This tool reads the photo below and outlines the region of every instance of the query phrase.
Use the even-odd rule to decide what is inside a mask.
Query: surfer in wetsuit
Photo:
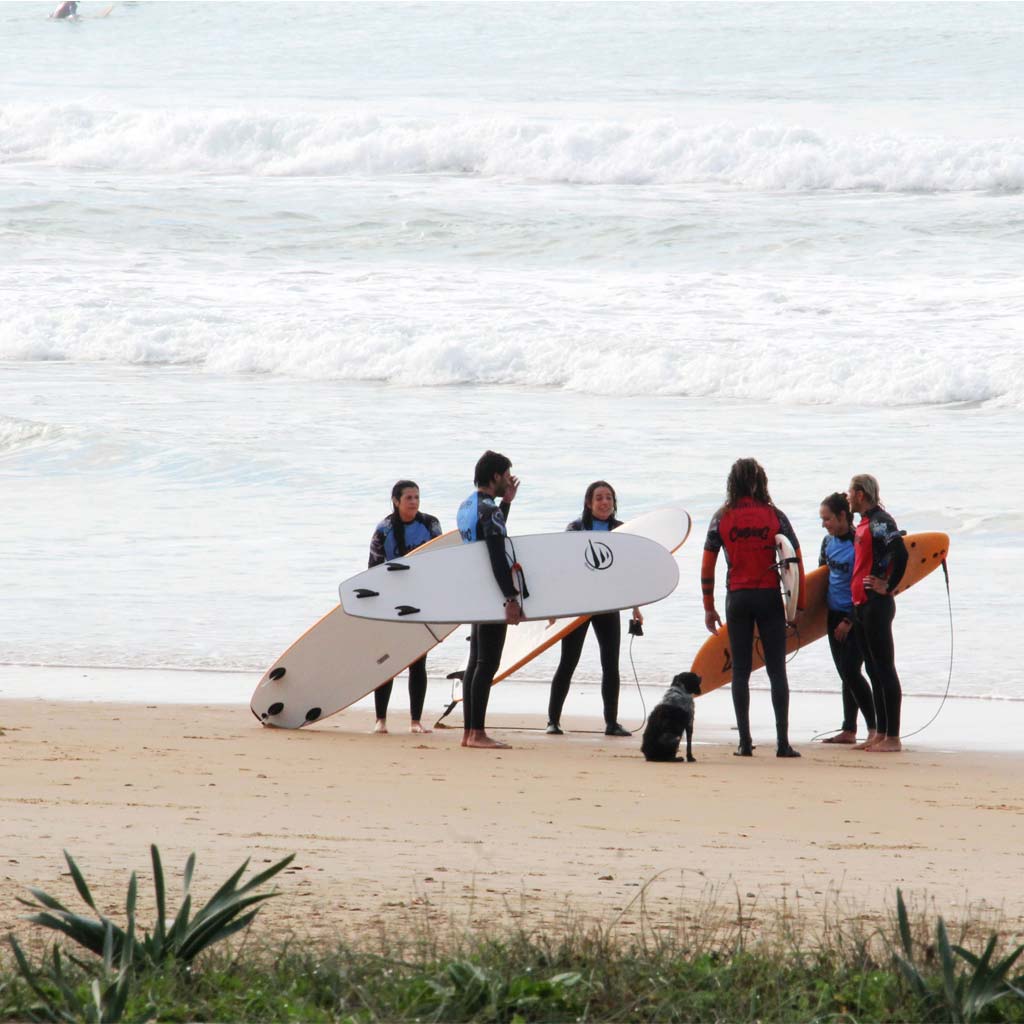
[[[418,485],[412,480],[398,480],[392,489],[391,496],[393,512],[378,524],[371,540],[368,567],[372,567],[405,555],[442,533],[438,519],[419,511],[420,495]],[[408,674],[411,722],[410,733],[430,732],[420,723],[427,689],[426,659],[425,655],[408,667]],[[387,734],[386,716],[394,678],[374,690],[376,717],[374,733]]]
[[[713,635],[722,623],[714,603],[715,567],[719,551],[724,549],[728,567],[726,613],[733,664],[732,694],[740,741],[736,756],[752,757],[753,745],[749,719],[749,677],[752,669],[753,639],[756,624],[770,681],[777,736],[777,756],[788,758],[801,756],[791,747],[788,736],[789,692],[785,658],[786,622],[776,565],[775,535],[781,533],[789,539],[798,558],[799,576],[798,613],[804,608],[804,571],[799,543],[787,516],[772,504],[765,471],[755,459],[738,459],[731,468],[727,481],[726,503],[713,515],[705,543],[701,569],[701,579],[706,627]]]
[[[51,13],[50,18],[56,20],[75,19],[77,16],[77,9],[78,5],[77,0],[65,0]]]
[[[599,646],[602,671],[602,699],[606,726],[605,735],[624,737],[632,735],[619,724],[617,716],[620,685],[619,662],[621,635],[621,619],[618,610],[593,616],[562,639],[559,664],[552,680],[549,702],[547,734],[563,735],[560,725],[561,712],[591,624]],[[622,524],[616,517],[617,499],[613,486],[600,479],[590,484],[585,493],[583,513],[566,527],[566,531],[587,531],[604,532],[613,530]],[[642,624],[643,618],[638,608],[633,608],[633,619]]]
[[[457,515],[457,525],[464,543],[483,541],[487,544],[493,576],[505,599],[505,621],[500,623],[477,623],[472,626],[469,661],[462,683],[463,695],[464,731],[462,747],[504,748],[509,745],[488,737],[485,728],[486,711],[491,684],[500,662],[508,625],[517,625],[522,619],[522,609],[506,553],[506,518],[519,486],[519,479],[511,475],[511,461],[504,455],[488,450],[478,460],[474,473],[475,491],[461,503]]]
[[[858,638],[853,626],[853,604],[851,585],[854,561],[854,539],[849,502],[845,494],[836,492],[823,499],[819,511],[822,525],[826,532],[819,554],[819,566],[828,566],[829,578],[827,593],[827,635],[833,660],[842,683],[842,696],[844,715],[841,730],[823,742],[835,744],[854,744],[856,740],[858,709],[863,716],[869,731],[867,743],[877,738],[875,713],[871,688],[862,673],[864,658]]]
[[[873,693],[878,735],[855,748],[876,752],[897,752],[901,750],[900,733],[902,690],[895,664],[892,625],[895,613],[894,592],[904,575],[908,557],[902,534],[892,516],[881,507],[878,480],[869,474],[858,474],[851,479],[848,495],[851,511],[862,515],[854,533],[855,553],[851,590],[854,607],[854,624],[864,655]]]

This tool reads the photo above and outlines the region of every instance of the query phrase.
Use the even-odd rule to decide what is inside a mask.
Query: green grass
[[[620,939],[605,929],[567,926],[558,934],[514,930],[501,933],[427,932],[398,941],[326,947],[292,937],[260,947],[253,932],[240,948],[216,947],[190,965],[172,962],[138,969],[121,1019],[132,1021],[432,1021],[556,1022],[594,1021],[793,1022],[945,1021],[956,1019],[943,1000],[943,965],[932,942],[935,926],[921,915],[905,924],[915,933],[916,968],[925,988],[909,983],[893,953],[905,951],[895,915],[889,927],[864,932],[856,926],[794,931],[791,921],[780,921],[773,938],[752,942],[741,928],[723,926],[694,943],[689,927],[669,937]],[[9,957],[0,964],[0,1020],[27,1020],[39,1002]],[[986,1006],[980,1021],[1024,1022],[1023,991]],[[74,974],[83,1008],[88,1004],[92,968],[64,963],[66,981]],[[39,952],[33,968],[44,973],[49,954]],[[960,927],[965,943],[984,928]]]
[[[93,917],[77,913],[41,889],[32,888],[24,931],[0,951],[0,1021],[115,1021],[590,1022],[902,1022],[1024,1022],[1024,949],[977,913],[955,927],[906,902],[899,891],[891,918],[878,927],[831,912],[818,923],[782,908],[754,933],[750,913],[739,902],[731,912],[713,897],[694,901],[668,930],[647,915],[642,887],[630,911],[641,921],[638,932],[582,923],[568,911],[559,926],[529,929],[520,925],[481,931],[411,916],[408,932],[334,945],[293,935],[280,938],[250,926],[270,893],[259,889],[291,862],[287,857],[241,884],[248,862],[232,874],[196,914],[192,914],[194,854],[185,865],[178,912],[168,909],[163,865],[155,845],[151,848],[156,916],[147,928],[136,925],[137,878],[133,872],[128,884],[123,926],[102,912],[75,860],[66,854],[74,889]],[[353,922],[339,918],[339,934]]]

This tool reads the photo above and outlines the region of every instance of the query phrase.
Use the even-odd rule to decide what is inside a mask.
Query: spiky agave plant
[[[248,857],[193,917],[191,885],[196,859],[195,852],[188,857],[183,876],[183,900],[172,921],[168,924],[164,873],[158,847],[150,845],[157,914],[155,925],[138,938],[135,916],[138,887],[136,873],[131,874],[126,901],[126,928],[122,928],[100,912],[81,870],[68,852],[63,851],[75,886],[82,899],[98,916],[94,918],[75,913],[41,889],[29,887],[34,901],[19,899],[22,904],[36,911],[28,920],[61,933],[79,945],[102,957],[109,941],[113,958],[119,958],[126,943],[131,947],[130,963],[136,966],[161,964],[169,960],[187,964],[205,949],[245,928],[255,917],[262,902],[277,894],[273,892],[258,893],[253,891],[288,866],[296,855],[291,854],[253,877],[243,885],[239,883],[249,864]]]

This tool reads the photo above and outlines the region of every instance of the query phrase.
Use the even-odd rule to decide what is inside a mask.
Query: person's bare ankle
[[[388,734],[386,719],[382,718],[378,718],[375,723],[373,733],[383,735]]]
[[[413,720],[410,725],[410,733],[415,734],[426,734],[431,732],[431,730],[423,726],[420,720]]]

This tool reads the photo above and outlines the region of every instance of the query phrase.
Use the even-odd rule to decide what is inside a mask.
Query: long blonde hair
[[[880,506],[880,489],[878,481],[875,477],[869,474],[857,474],[851,478],[851,490],[858,489],[864,493],[871,507]]]

